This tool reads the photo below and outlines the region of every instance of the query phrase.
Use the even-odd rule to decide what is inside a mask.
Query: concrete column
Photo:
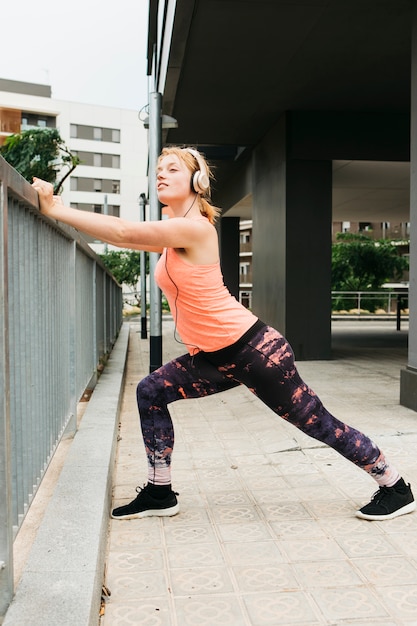
[[[411,223],[409,301],[410,317],[409,326],[408,363],[406,368],[401,371],[400,392],[400,404],[417,411],[417,311],[416,307],[417,299],[417,5],[414,4],[412,31],[411,87],[411,120],[410,143],[410,223]]]
[[[239,299],[239,251],[240,247],[239,238],[239,217],[225,217],[220,220],[220,226],[219,230],[221,266],[225,284],[228,288],[232,295]]]
[[[256,315],[282,332],[290,342],[298,360],[327,359],[331,357],[331,229],[332,207],[332,162],[327,160],[287,159],[287,139],[285,117],[264,142],[254,151],[253,187],[253,309]]]
[[[287,293],[286,332],[299,359],[327,359],[331,357],[331,230],[332,208],[332,161],[287,161],[286,171],[286,275]]]

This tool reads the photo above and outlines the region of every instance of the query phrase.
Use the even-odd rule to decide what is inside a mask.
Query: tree
[[[400,280],[404,271],[408,269],[408,262],[406,258],[399,255],[397,247],[391,240],[379,240],[375,241],[362,234],[344,233],[339,233],[337,237],[338,241],[332,245],[332,291],[361,291],[380,290],[383,284],[390,280]],[[374,310],[380,303],[375,299],[367,301],[367,309]],[[347,308],[342,300],[337,303],[337,308]]]
[[[14,134],[7,137],[4,143],[0,148],[0,153],[5,159],[12,166],[28,181],[32,182],[34,176],[54,184],[54,194],[59,193],[65,180],[72,172],[80,162],[79,158],[68,149],[56,128],[35,128],[26,130],[19,134]],[[57,173],[63,169],[68,169],[57,182]]]
[[[135,292],[141,272],[140,261],[140,252],[131,250],[110,250],[105,253],[99,255],[105,266],[113,275],[120,284],[126,284]],[[149,271],[149,268],[145,268],[145,271]],[[140,299],[136,298],[138,302],[138,304]]]

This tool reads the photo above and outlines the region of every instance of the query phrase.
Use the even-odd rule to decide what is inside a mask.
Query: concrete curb
[[[3,621],[4,626],[97,626],[99,622],[99,612],[104,571],[113,470],[117,439],[119,412],[122,394],[130,326],[124,323],[107,365],[96,386],[71,447],[30,553],[14,598]]]

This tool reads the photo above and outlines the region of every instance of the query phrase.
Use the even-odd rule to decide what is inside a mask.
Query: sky
[[[39,0],[35,2],[27,0],[10,0],[1,4],[1,33],[0,78],[50,85],[52,89],[52,98],[90,104],[139,110],[148,103],[148,84],[146,68],[148,10],[148,0],[72,0],[66,4],[53,0]]]

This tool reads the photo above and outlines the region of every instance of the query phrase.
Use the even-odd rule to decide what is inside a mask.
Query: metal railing
[[[367,317],[371,314],[381,317],[386,317],[395,318],[397,323],[397,330],[400,330],[401,320],[404,310],[408,308],[408,290],[405,286],[404,289],[377,291],[332,291],[332,305],[333,317],[338,314],[341,315],[353,315],[358,318]]]
[[[332,307],[334,310],[334,305],[343,301],[343,309],[338,310],[352,311],[358,315],[369,313],[370,308],[372,313],[376,308],[381,313],[395,315],[398,309],[398,305],[405,309],[408,302],[408,289],[404,287],[404,290],[398,291],[389,290],[379,291],[332,291]]]
[[[13,568],[12,549],[14,536],[19,528],[62,435],[75,432],[77,404],[86,388],[95,386],[99,362],[108,355],[117,337],[122,321],[122,290],[95,254],[75,230],[61,226],[39,214],[37,195],[30,185],[0,157],[0,456],[0,495],[2,503],[0,510],[0,615],[4,614],[13,593]]]

